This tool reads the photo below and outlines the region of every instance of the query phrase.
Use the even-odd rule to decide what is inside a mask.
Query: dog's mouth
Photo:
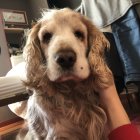
[[[79,82],[83,80],[83,79],[73,74],[67,74],[60,76],[57,80],[56,78],[56,82],[61,82],[72,81]]]

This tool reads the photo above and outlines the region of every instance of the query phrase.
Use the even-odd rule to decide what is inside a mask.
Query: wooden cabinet
[[[24,32],[24,28],[9,28],[5,27],[4,29],[5,33],[23,33]]]
[[[23,50],[23,42],[24,44],[25,42],[24,31],[28,29],[20,28],[9,28],[5,27],[4,29],[6,37],[6,38],[8,45],[10,56],[12,67],[23,61],[23,58],[22,54]],[[24,42],[23,41],[24,39]]]
[[[3,22],[1,14],[0,15],[0,46],[1,50],[0,57],[0,76],[5,76],[7,72],[11,69],[11,64],[9,52],[6,39],[5,33],[4,29]]]
[[[4,28],[1,12],[0,10],[0,46],[1,50],[0,57],[0,77],[5,76],[10,69],[12,68],[9,52],[8,44],[11,43],[18,43],[21,45],[20,35],[21,36],[22,36],[24,32],[24,29],[22,28]],[[5,1],[1,2],[1,8],[6,9],[12,9],[25,10],[28,14],[29,21],[40,18],[40,14],[41,9],[45,9],[48,8],[47,4],[47,0],[41,0],[37,1],[35,0],[24,1],[17,0],[15,5],[13,3],[7,6],[9,8],[4,7],[4,3],[6,6],[6,2]],[[3,106],[5,107],[0,107],[0,124],[4,122],[6,122],[16,117],[9,109],[7,106]],[[29,23],[30,25],[30,22]]]
[[[7,44],[7,42],[5,34],[3,22],[1,14],[0,15],[0,46],[1,50],[0,57],[0,77],[5,76],[10,69],[12,68],[10,58],[9,52]],[[0,125],[1,123],[14,118],[16,117],[9,109],[7,106],[3,106],[5,107],[0,107]]]

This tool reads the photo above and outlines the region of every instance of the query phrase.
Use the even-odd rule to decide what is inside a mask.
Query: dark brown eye
[[[82,41],[84,38],[84,33],[80,31],[75,31],[74,34],[76,37]]]
[[[43,39],[44,44],[45,43],[49,43],[49,42],[51,39],[53,35],[54,34],[48,32],[44,34]]]

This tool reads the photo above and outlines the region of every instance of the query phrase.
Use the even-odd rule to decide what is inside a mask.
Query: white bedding
[[[12,97],[18,94],[24,93],[26,90],[25,86],[23,84],[23,80],[25,80],[26,79],[25,64],[24,62],[21,63],[12,68],[5,77],[0,77],[0,99],[2,99]]]

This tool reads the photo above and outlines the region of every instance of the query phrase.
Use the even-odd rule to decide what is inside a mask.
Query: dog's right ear
[[[35,56],[38,60],[39,54],[39,50],[38,46],[40,46],[40,42],[38,36],[38,32],[40,28],[40,24],[39,23],[37,24],[32,28],[31,29],[28,34],[27,37],[27,41],[25,46],[24,49],[23,53],[25,60],[28,64],[32,61],[34,60],[32,60]]]
[[[30,85],[33,86],[38,80],[34,78],[36,77],[40,78],[36,75],[36,73],[41,70],[40,69],[42,62],[44,58],[42,58],[42,54],[41,50],[40,41],[38,37],[38,33],[40,29],[41,25],[40,23],[36,23],[38,24],[34,25],[32,29],[30,30],[28,35],[26,44],[24,48],[23,55],[26,63],[27,77],[27,83],[30,83],[26,85]]]

